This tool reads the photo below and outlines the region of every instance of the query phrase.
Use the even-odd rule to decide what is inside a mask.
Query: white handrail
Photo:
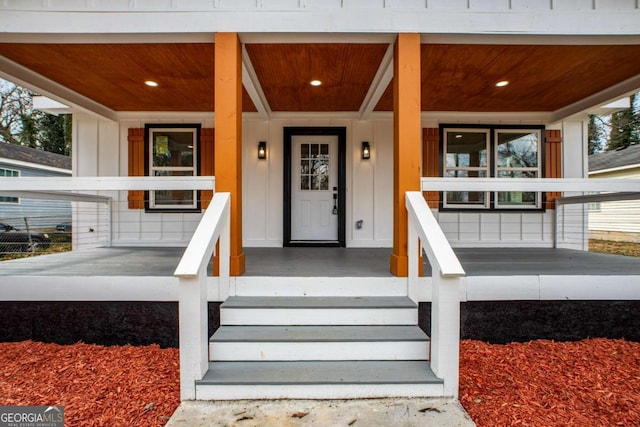
[[[444,394],[458,397],[459,371],[460,302],[459,295],[460,282],[465,272],[423,197],[421,192],[408,192],[404,195],[408,214],[408,296],[418,302],[419,282],[420,242],[422,242],[432,269],[431,328],[431,353],[430,362],[433,372],[444,381]]]
[[[169,176],[135,177],[106,176],[103,177],[0,177],[0,189],[8,191],[115,191],[140,190],[214,190],[215,176]]]
[[[447,177],[433,178],[426,177],[421,179],[421,191],[492,191],[545,192],[592,192],[596,191],[635,192],[640,192],[640,179],[600,179],[578,178],[451,178]]]
[[[219,238],[223,239],[223,235],[224,228],[229,226],[230,206],[230,193],[215,193],[209,205],[201,219],[174,273],[175,277],[193,277],[197,276],[204,265],[208,265],[209,260],[213,254],[215,244]]]
[[[208,309],[207,286],[207,268],[214,251],[216,242],[219,242],[219,287],[225,299],[229,293],[230,217],[230,193],[215,193],[180,261],[174,273],[178,280],[180,371],[180,386],[181,400],[194,400],[196,396],[195,382],[203,378],[208,369]]]
[[[430,264],[434,270],[444,277],[460,277],[466,275],[458,259],[434,216],[426,203],[424,198],[420,192],[406,192],[406,206],[409,216],[411,222],[416,231],[426,253]]]

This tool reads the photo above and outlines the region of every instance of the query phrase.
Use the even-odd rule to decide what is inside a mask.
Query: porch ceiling
[[[422,111],[463,111],[480,112],[525,111],[553,112],[640,74],[640,45],[532,45],[422,44]],[[73,44],[51,43],[0,43],[0,55],[115,111],[213,111],[214,87],[214,43],[125,43]],[[249,83],[262,90],[268,111],[314,112],[331,111],[360,111],[378,77],[386,66],[384,59],[388,45],[383,43],[285,43],[263,44],[247,43],[246,58],[255,71],[254,81]],[[390,111],[394,108],[391,83],[375,105],[376,111]],[[243,94],[244,112],[258,111],[246,89]],[[160,85],[154,89],[143,84],[145,80],[156,80]],[[495,88],[495,82],[508,79],[511,83],[503,88]],[[312,87],[309,83],[313,79],[322,80],[322,87]]]

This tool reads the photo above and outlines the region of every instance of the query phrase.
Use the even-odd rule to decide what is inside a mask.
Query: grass
[[[48,233],[51,240],[50,248],[44,249],[38,249],[35,253],[27,252],[8,252],[0,253],[0,261],[23,258],[47,254],[71,251],[70,233],[66,233],[47,230],[43,231]]]
[[[599,240],[589,239],[589,251],[594,252],[637,257],[640,257],[640,243]]]

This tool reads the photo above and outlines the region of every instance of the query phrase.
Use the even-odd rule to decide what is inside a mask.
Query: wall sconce
[[[370,159],[370,146],[368,141],[363,141],[362,144],[362,150],[361,155],[362,159],[366,160]]]
[[[258,146],[258,159],[266,159],[266,141],[259,141]]]

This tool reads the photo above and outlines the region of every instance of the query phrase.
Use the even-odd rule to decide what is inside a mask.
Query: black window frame
[[[198,123],[145,123],[144,134],[144,138],[145,144],[144,148],[145,176],[149,177],[151,168],[149,159],[151,147],[150,134],[151,129],[196,129],[196,142],[197,146],[195,150],[196,153],[195,172],[194,176],[200,176],[201,154],[201,134],[202,124]],[[145,191],[145,212],[150,213],[199,213],[202,211],[201,206],[201,191],[195,190],[196,204],[196,208],[179,208],[157,207],[152,207],[150,203],[150,191]]]
[[[491,178],[495,178],[497,174],[497,168],[495,162],[495,139],[496,131],[505,130],[535,130],[540,132],[539,153],[540,164],[539,167],[539,177],[544,177],[546,168],[545,159],[545,134],[546,126],[537,124],[525,125],[497,124],[477,124],[441,123],[439,127],[439,175],[443,178],[446,170],[445,159],[445,140],[446,136],[445,131],[449,129],[469,129],[487,131],[489,132],[489,152],[487,156],[489,176]],[[546,212],[546,192],[537,192],[539,195],[539,206],[533,207],[503,207],[497,206],[496,195],[496,191],[489,191],[488,207],[467,207],[445,206],[445,192],[440,191],[439,211],[446,212],[499,212],[501,213]]]

